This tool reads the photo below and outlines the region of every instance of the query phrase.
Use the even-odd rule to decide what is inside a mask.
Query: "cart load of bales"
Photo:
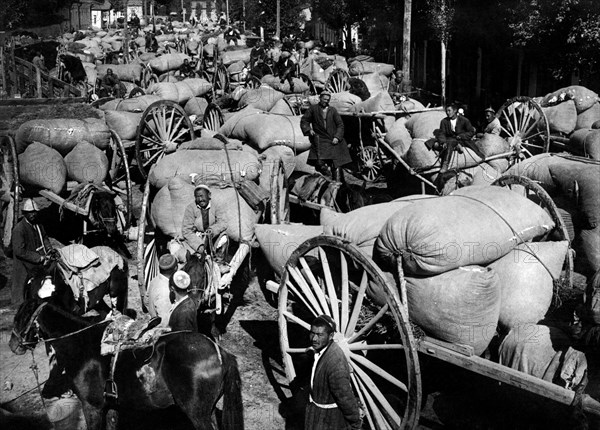
[[[373,205],[341,215],[326,210],[321,213],[322,233],[338,236],[355,244],[378,264],[393,284],[400,277],[406,281],[409,315],[428,335],[450,342],[473,347],[475,354],[482,354],[499,327],[505,331],[527,324],[534,324],[543,319],[551,304],[555,282],[560,276],[568,248],[568,242],[540,242],[554,227],[554,222],[543,208],[515,192],[501,187],[480,187],[472,186],[442,197],[410,196],[392,202]],[[281,274],[290,247],[295,248],[298,244],[320,232],[313,227],[293,226],[295,231],[288,233],[287,226],[265,226],[255,229],[259,245],[275,271]],[[370,285],[367,292],[374,302],[383,305],[387,297],[380,287]],[[278,243],[274,251],[272,243]]]
[[[55,119],[53,120],[33,120],[26,122],[19,127],[16,134],[16,144],[19,161],[19,171],[21,180],[24,184],[41,189],[47,189],[58,194],[64,189],[68,179],[83,183],[101,184],[107,178],[109,163],[105,151],[110,146],[110,132],[104,120],[94,119],[79,120],[75,119]]]

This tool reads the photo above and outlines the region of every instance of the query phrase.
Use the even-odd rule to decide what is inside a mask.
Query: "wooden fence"
[[[8,95],[12,95],[19,94],[23,97],[32,98],[56,98],[81,97],[82,93],[80,89],[63,81],[53,77],[37,68],[31,63],[15,56],[13,50],[4,47],[0,47],[0,56],[1,60],[0,69],[2,87]]]

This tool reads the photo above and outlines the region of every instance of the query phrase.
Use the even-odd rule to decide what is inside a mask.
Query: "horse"
[[[224,430],[244,428],[240,377],[236,358],[201,333],[173,332],[161,336],[155,345],[137,349],[125,349],[120,352],[114,368],[114,381],[117,385],[119,407],[123,410],[154,410],[176,405],[186,414],[195,429],[214,429],[212,417],[218,400],[223,396],[223,409],[222,422]],[[114,406],[107,402],[104,391],[105,384],[110,377],[111,357],[101,355],[101,339],[109,321],[93,323],[72,315],[49,303],[38,300],[28,300],[21,305],[17,312],[9,345],[14,354],[22,355],[41,341],[51,344],[56,352],[57,364],[64,368],[73,390],[81,402],[88,430],[101,430],[106,423],[105,411]]]
[[[198,304],[197,311],[197,319],[199,332],[214,340],[219,338],[220,333],[216,327],[216,317],[214,313],[206,313],[205,311],[210,307],[212,297],[207,297],[205,293],[209,285],[212,280],[211,268],[207,262],[205,253],[200,254],[196,253],[193,254],[188,251],[183,269],[190,277],[190,286],[188,290],[188,295]]]
[[[84,303],[82,297],[76,300],[72,289],[66,281],[62,272],[59,268],[59,256],[55,257],[48,265],[43,266],[34,272],[28,287],[29,297],[35,297],[47,278],[49,276],[55,290],[52,299],[55,304],[67,312],[77,315],[82,315],[92,309],[104,316],[112,310],[104,301],[104,296],[109,295],[112,306],[120,312],[124,311],[127,304],[128,288],[128,261],[107,246],[100,246],[91,250],[102,254],[104,260],[109,260],[115,264],[108,278],[93,289],[87,292],[87,303]]]

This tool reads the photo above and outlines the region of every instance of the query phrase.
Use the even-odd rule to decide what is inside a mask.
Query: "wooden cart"
[[[574,392],[475,355],[472,347],[450,343],[424,335],[416,336],[410,317],[401,257],[398,261],[397,272],[392,276],[384,274],[373,260],[354,245],[337,237],[323,235],[308,240],[299,246],[288,260],[279,283],[268,282],[268,290],[279,292],[278,319],[281,351],[287,379],[291,383],[310,371],[306,347],[312,319],[321,314],[328,314],[336,322],[337,328],[334,339],[345,353],[350,367],[353,388],[360,402],[361,413],[369,429],[411,429],[417,426],[422,403],[421,369],[419,363],[420,354],[434,357],[460,367],[570,406],[576,397]],[[532,182],[513,177],[506,177],[498,181],[498,186],[523,186],[544,205],[552,201],[542,188]],[[600,403],[591,397],[583,395],[583,410],[600,416]],[[564,225],[551,204],[548,209],[556,223],[559,236],[564,237]],[[563,282],[570,288],[569,273],[565,272]],[[384,291],[385,299],[377,295],[372,291]]]

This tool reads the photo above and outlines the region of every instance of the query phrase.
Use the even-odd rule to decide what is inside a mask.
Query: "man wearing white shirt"
[[[350,380],[350,372],[346,356],[334,339],[336,323],[328,315],[321,315],[314,320],[311,326],[310,339],[315,355],[311,373],[309,401],[305,414],[305,429],[309,430],[342,429],[361,429],[361,424],[358,403],[354,395]]]

